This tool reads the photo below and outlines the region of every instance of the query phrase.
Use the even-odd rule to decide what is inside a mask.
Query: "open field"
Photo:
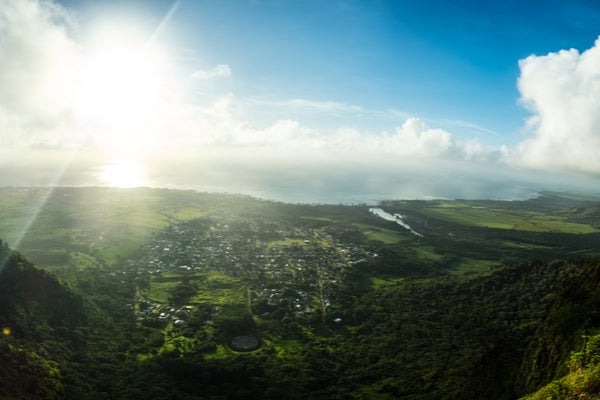
[[[354,224],[368,239],[380,241],[384,243],[389,244],[397,243],[401,241],[406,239],[406,234],[397,230],[393,230],[384,228],[380,228],[364,224]]]
[[[268,246],[271,247],[280,247],[299,246],[304,246],[307,244],[304,240],[300,239],[285,238],[287,239],[269,241]]]
[[[371,281],[372,287],[376,289],[379,288],[383,286],[395,284],[404,280],[404,278],[385,278],[373,276],[372,278],[371,276]]]
[[[461,224],[472,226],[535,232],[547,232],[581,234],[600,232],[599,230],[587,224],[570,222],[566,216],[528,211],[487,208],[482,206],[474,206],[466,202],[454,201],[439,204],[435,206],[422,208],[421,211],[424,215]]]
[[[484,260],[470,259],[461,259],[455,263],[449,270],[451,273],[456,274],[472,273],[484,271],[489,269],[494,266],[498,265],[497,261]]]
[[[315,246],[325,251],[340,242],[352,242],[369,251],[391,250],[397,256],[391,262],[402,265],[402,276],[408,268],[440,271],[465,272],[487,269],[491,263],[528,257],[569,253],[580,255],[594,254],[600,231],[594,224],[600,213],[595,203],[589,197],[548,194],[525,202],[446,200],[386,202],[381,204],[388,212],[406,214],[406,222],[424,237],[418,237],[397,223],[384,220],[369,213],[367,206],[295,205],[264,201],[243,196],[221,195],[159,189],[59,188],[55,189],[27,188],[0,188],[0,237],[42,266],[55,269],[65,266],[99,265],[116,266],[135,256],[146,243],[168,226],[197,218],[211,218],[217,223],[213,227],[215,234],[227,234],[227,223],[236,229],[248,229],[248,221],[259,218],[272,225],[251,228],[262,230],[254,243],[267,244],[268,252],[286,251],[291,248],[309,249]],[[164,282],[162,293],[157,285],[154,296],[165,302],[169,282]],[[296,227],[283,236],[274,227],[283,222]],[[315,234],[304,236],[305,229],[312,229]],[[327,238],[331,232],[337,232],[337,239]],[[198,294],[197,301],[209,301]],[[391,264],[388,274],[395,275]],[[372,269],[371,274],[380,274]]]
[[[153,301],[166,304],[169,303],[171,295],[179,283],[185,282],[195,288],[196,293],[189,298],[188,304],[205,304],[214,306],[235,305],[241,305],[245,307],[245,287],[238,279],[218,272],[202,273],[185,273],[174,271],[176,272],[166,272],[161,277],[152,277],[148,289],[141,290],[141,294],[146,298]]]
[[[31,188],[0,188],[0,237],[16,249],[32,255],[32,259],[39,264],[47,266],[65,263],[65,258],[55,260],[40,256],[58,249],[68,252],[79,251],[92,255],[109,264],[113,264],[132,255],[136,251],[156,232],[172,223],[199,217],[206,214],[215,208],[222,196],[204,195],[191,192],[147,189],[71,188],[43,189]]]

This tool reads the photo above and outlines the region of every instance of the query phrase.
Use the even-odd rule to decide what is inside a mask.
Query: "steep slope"
[[[56,278],[34,266],[18,253],[13,252],[0,242],[0,327],[2,331],[0,338],[0,382],[5,383],[0,385],[0,399],[62,398],[62,381],[64,377],[60,367],[61,361],[71,356],[83,342],[79,328],[86,321],[81,298],[63,286]]]
[[[568,363],[571,352],[581,350],[585,344],[585,336],[597,333],[600,329],[600,262],[596,261],[590,264],[568,282],[552,304],[536,332],[535,337],[529,347],[521,369],[521,389],[522,393],[532,392],[553,379],[563,376],[569,372]]]
[[[350,340],[344,352],[339,353],[346,365],[359,365],[366,358],[378,361],[347,372],[350,379],[339,386],[347,386],[366,383],[360,390],[368,391],[370,398],[380,398],[385,395],[395,398],[415,399],[511,399],[516,397],[517,391],[514,385],[527,345],[535,333],[539,318],[553,298],[582,265],[558,260],[550,263],[536,262],[498,267],[486,273],[475,275],[413,280],[385,286],[362,297],[359,304],[353,307],[353,315],[342,315],[345,320],[356,319],[358,324],[355,337]],[[357,358],[348,360],[356,350]],[[362,342],[362,349],[354,344]]]
[[[564,377],[553,381],[536,392],[531,395],[525,397],[524,400],[587,400],[600,399],[600,335],[596,335],[591,337],[586,337],[586,343],[581,352],[573,352],[570,357],[569,362],[569,373]]]

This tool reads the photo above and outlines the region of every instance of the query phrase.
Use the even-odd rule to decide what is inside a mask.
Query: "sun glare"
[[[112,25],[96,29],[95,34],[86,44],[86,51],[79,65],[78,85],[75,98],[74,109],[89,143],[107,160],[120,160],[106,163],[98,175],[98,179],[106,185],[117,187],[132,187],[144,185],[146,177],[144,166],[132,161],[147,155],[162,145],[157,140],[156,131],[166,102],[165,95],[174,84],[168,77],[167,59],[157,44],[151,43],[148,35],[138,34],[132,27]]]
[[[140,122],[150,118],[158,103],[161,88],[163,84],[161,67],[162,63],[161,57],[158,51],[150,47],[125,30],[113,29],[99,34],[97,39],[93,42],[87,55],[82,64],[76,107],[80,116],[93,123],[108,127],[126,127]]]
[[[120,161],[105,165],[100,173],[99,178],[101,181],[109,186],[122,188],[137,187],[147,184],[147,180],[145,168],[141,164],[124,161]]]

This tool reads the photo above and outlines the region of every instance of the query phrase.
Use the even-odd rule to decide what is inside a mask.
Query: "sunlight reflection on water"
[[[143,186],[147,185],[148,181],[147,177],[146,168],[140,163],[128,161],[116,161],[103,166],[99,175],[99,180],[109,186],[125,188]]]

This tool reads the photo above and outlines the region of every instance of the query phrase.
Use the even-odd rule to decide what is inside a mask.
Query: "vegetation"
[[[20,220],[46,201],[18,247],[24,255],[30,250],[45,270],[34,266],[21,255],[0,243],[0,363],[0,383],[0,399],[223,399],[269,398],[444,399],[469,398],[510,399],[532,393],[529,398],[594,398],[599,389],[600,269],[595,200],[583,196],[550,194],[525,202],[434,201],[430,202],[383,202],[386,212],[402,214],[402,222],[413,230],[371,214],[367,206],[291,205],[242,197],[144,189],[128,190],[90,189],[56,189],[51,193],[38,189],[4,189],[5,218],[0,228],[13,241]],[[501,226],[500,221],[522,220],[515,229]],[[235,344],[253,343],[247,351]]]
[[[600,263],[593,263],[576,275],[561,291],[546,314],[536,333],[536,340],[531,342],[521,372],[523,392],[532,391],[547,383],[549,383],[525,399],[599,399],[600,385],[600,323],[597,310],[600,303]]]
[[[564,377],[554,381],[545,386],[535,393],[523,398],[525,400],[581,400],[596,399],[600,398],[600,335],[596,335],[586,339],[586,345],[582,351],[572,353],[569,365],[570,372]]]

